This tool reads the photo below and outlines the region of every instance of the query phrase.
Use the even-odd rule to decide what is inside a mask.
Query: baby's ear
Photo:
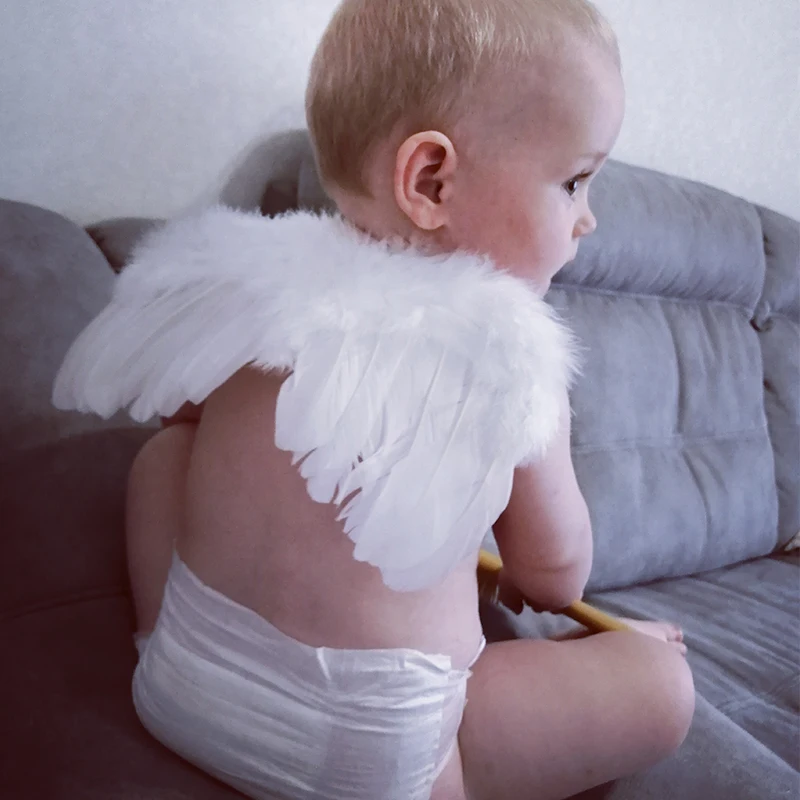
[[[450,183],[457,166],[457,158],[454,145],[446,135],[436,131],[428,131],[415,134],[404,141],[398,150],[395,167],[394,184],[395,197],[399,207],[419,229],[430,231],[437,230],[447,223],[449,211],[445,201],[449,193]]]

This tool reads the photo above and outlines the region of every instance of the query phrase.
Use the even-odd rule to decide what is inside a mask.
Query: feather
[[[337,505],[344,532],[355,542],[354,557],[379,567],[386,585],[403,592],[422,589],[442,579],[460,561],[476,552],[486,532],[508,503],[515,466],[542,454],[560,425],[558,399],[574,373],[575,356],[570,334],[525,282],[497,271],[485,259],[462,253],[435,258],[368,239],[338,218],[299,213],[270,220],[220,207],[165,225],[143,242],[117,283],[112,301],[76,340],[55,379],[54,404],[109,416],[123,407],[142,422],[154,414],[171,415],[187,400],[199,403],[245,365],[288,372],[276,402],[275,445],[291,454],[313,501]]]

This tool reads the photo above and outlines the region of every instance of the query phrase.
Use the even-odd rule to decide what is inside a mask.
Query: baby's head
[[[593,231],[596,224],[588,205],[588,187],[616,140],[625,108],[618,47],[611,28],[588,0],[343,0],[328,28],[314,58],[307,96],[308,120],[323,184],[347,220],[379,238],[400,237],[423,249],[440,252],[462,249],[487,255],[499,266],[531,280],[544,292],[557,271],[576,255],[579,238]]]

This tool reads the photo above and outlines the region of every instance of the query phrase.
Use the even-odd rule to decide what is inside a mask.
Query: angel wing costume
[[[337,217],[298,213],[271,220],[220,207],[170,223],[144,240],[117,283],[111,302],[74,343],[55,382],[54,404],[108,416],[125,407],[136,420],[173,415],[186,400],[198,403],[246,365],[287,374],[277,401],[275,443],[292,454],[314,501],[338,504],[346,533],[355,543],[354,557],[378,567],[387,586],[402,591],[421,589],[441,579],[479,544],[508,501],[515,466],[541,456],[559,426],[559,399],[574,369],[570,334],[525,282],[495,270],[487,260],[462,253],[435,257],[365,236]],[[164,745],[253,798],[285,797],[297,800],[427,800],[457,741],[470,669],[454,669],[449,658],[408,649],[340,650],[298,643],[257,615],[203,584],[175,554],[155,629],[139,641],[141,657],[133,679],[133,698],[140,720]]]
[[[338,217],[299,212],[274,219],[217,207],[173,222],[145,238],[119,279],[110,304],[75,341],[56,379],[53,401],[60,408],[94,412],[105,418],[126,407],[137,421],[174,414],[185,401],[198,403],[245,365],[288,373],[278,399],[275,441],[278,448],[292,452],[314,501],[338,504],[346,533],[355,543],[354,557],[378,567],[387,586],[404,592],[431,586],[478,546],[509,500],[514,467],[543,454],[559,425],[559,398],[575,367],[570,333],[526,282],[494,269],[486,259],[462,253],[435,257],[366,236]]]

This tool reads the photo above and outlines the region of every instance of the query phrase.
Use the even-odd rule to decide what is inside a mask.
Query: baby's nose
[[[576,234],[580,237],[586,236],[591,234],[597,229],[597,220],[591,211],[587,210],[585,214],[582,215],[576,227]]]

